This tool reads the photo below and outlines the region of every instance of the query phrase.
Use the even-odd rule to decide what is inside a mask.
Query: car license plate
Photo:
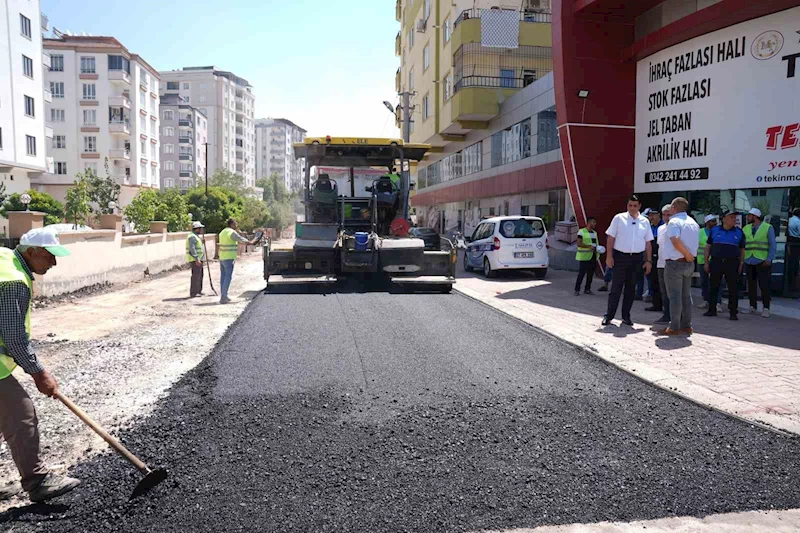
[[[534,258],[535,254],[534,252],[515,252],[514,255],[515,258]]]

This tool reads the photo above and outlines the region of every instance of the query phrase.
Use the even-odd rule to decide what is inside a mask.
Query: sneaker
[[[769,318],[770,316],[770,310],[769,308],[765,308],[762,313],[761,316],[765,318]]]
[[[0,487],[0,501],[8,500],[12,498],[21,492],[22,492],[22,488],[19,482],[15,481]]]
[[[71,491],[81,484],[80,480],[70,477],[57,475],[53,473],[48,473],[42,480],[36,488],[28,492],[30,500],[36,503],[46,501],[65,494]]]
[[[699,309],[708,309],[709,307],[709,306],[708,302],[704,302],[706,301],[703,302],[696,307]]]
[[[652,303],[653,299],[652,296],[647,295],[647,296],[644,297],[644,302],[648,303]]]
[[[717,311],[712,310],[708,310],[702,315],[708,317],[713,317],[717,316]]]
[[[220,300],[220,304],[227,304],[231,302],[232,301],[228,298],[223,298]]]
[[[652,306],[644,309],[645,311],[652,312],[663,312],[663,308],[658,308],[654,306]]]
[[[733,321],[737,321],[739,320],[737,314],[733,314],[731,315],[730,316],[730,320]]]
[[[594,295],[594,292],[590,289],[586,289],[584,292],[584,294],[589,295]]]
[[[611,319],[608,318],[608,316],[604,316],[602,321],[601,324],[603,326],[607,326],[611,324]]]
[[[755,307],[750,307],[750,314],[758,314],[757,308]]]
[[[580,296],[581,292],[580,294],[580,291],[575,291],[574,294],[574,296]]]
[[[720,313],[724,313],[725,310],[724,309],[722,304],[720,303],[718,303],[717,306],[717,312]]]
[[[669,317],[663,316],[654,322],[656,324],[668,324],[672,321],[671,320]]]
[[[676,336],[682,334],[682,330],[673,330],[668,327],[668,328],[663,329],[657,331],[657,334],[663,336]]]
[[[598,290],[598,292],[607,292],[608,290],[608,286],[606,285],[602,285]]]
[[[633,327],[634,325],[634,324],[631,319],[623,319],[622,322],[622,324]]]

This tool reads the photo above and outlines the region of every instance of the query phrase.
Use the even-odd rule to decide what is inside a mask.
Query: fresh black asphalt
[[[331,294],[271,294],[258,296],[208,359],[176,385],[154,414],[121,434],[123,441],[150,463],[167,467],[171,478],[142,499],[126,503],[138,475],[117,456],[102,456],[73,469],[85,484],[53,505],[18,508],[0,515],[0,528],[16,532],[41,531],[186,532],[274,531],[455,532],[609,520],[628,520],[749,510],[800,507],[800,442],[729,418],[659,391],[527,326],[460,295],[364,293],[346,290]]]

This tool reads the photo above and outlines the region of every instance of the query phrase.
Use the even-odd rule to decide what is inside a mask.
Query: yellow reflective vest
[[[31,329],[30,320],[33,296],[32,293],[32,280],[28,275],[14,251],[6,248],[0,248],[0,283],[5,282],[21,281],[25,283],[31,292],[31,296],[28,307],[25,319],[25,329],[30,339]],[[7,378],[17,366],[14,360],[10,355],[6,353],[5,345],[2,338],[0,338],[0,380]]]
[[[699,238],[699,245],[696,260],[697,260],[697,264],[701,265],[705,264],[706,260],[705,253],[705,247],[706,247],[709,235],[709,231],[704,227],[700,229]]]
[[[196,259],[190,254],[191,244],[192,240],[196,241],[196,246],[199,255],[197,259],[198,260],[203,261],[204,257],[204,252],[203,243],[200,236],[192,232],[187,238],[185,246],[186,250],[186,263],[192,263],[196,261]]]
[[[232,236],[236,231],[231,228],[226,228],[219,233],[219,256],[220,260],[235,260],[237,257],[238,247],[238,243],[234,240]]]
[[[748,224],[743,229],[746,238],[745,253],[745,260],[754,257],[762,261],[768,260],[769,252],[769,243],[768,234],[770,225],[762,222],[753,236],[753,224]]]
[[[581,228],[578,233],[579,244],[582,244],[586,246],[590,246],[597,245],[597,236],[596,232],[588,230],[587,228]],[[592,250],[586,249],[578,248],[576,254],[576,260],[583,262],[592,260],[595,252],[595,248],[591,249]]]

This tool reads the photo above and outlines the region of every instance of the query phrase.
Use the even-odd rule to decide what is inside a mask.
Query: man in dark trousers
[[[204,225],[198,221],[192,222],[192,232],[188,237],[186,243],[186,260],[191,266],[191,274],[190,297],[193,298],[202,295],[204,270],[203,272],[203,261],[205,257],[203,243],[203,233]]]
[[[606,233],[608,240],[607,266],[614,269],[611,291],[609,292],[607,312],[602,321],[602,326],[608,326],[616,314],[620,297],[624,294],[622,312],[622,323],[631,326],[633,325],[630,314],[634,299],[637,273],[643,268],[645,275],[649,275],[652,268],[652,248],[653,234],[648,219],[640,214],[641,202],[635,194],[628,199],[627,211],[615,215]]]
[[[597,223],[595,217],[588,217],[586,227],[579,230],[578,235],[576,258],[579,263],[579,271],[575,286],[575,295],[579,296],[582,282],[586,277],[585,290],[585,294],[592,295],[591,286],[596,265],[598,240],[596,232],[596,227]]]
[[[728,308],[730,313],[730,320],[738,320],[738,280],[743,271],[746,240],[743,230],[735,226],[738,213],[734,212],[723,213],[722,226],[716,226],[711,229],[705,248],[705,255],[707,259],[704,265],[705,272],[710,275],[710,302],[718,301],[722,278],[726,279],[729,296]],[[710,306],[704,316],[717,316],[717,306]]]

